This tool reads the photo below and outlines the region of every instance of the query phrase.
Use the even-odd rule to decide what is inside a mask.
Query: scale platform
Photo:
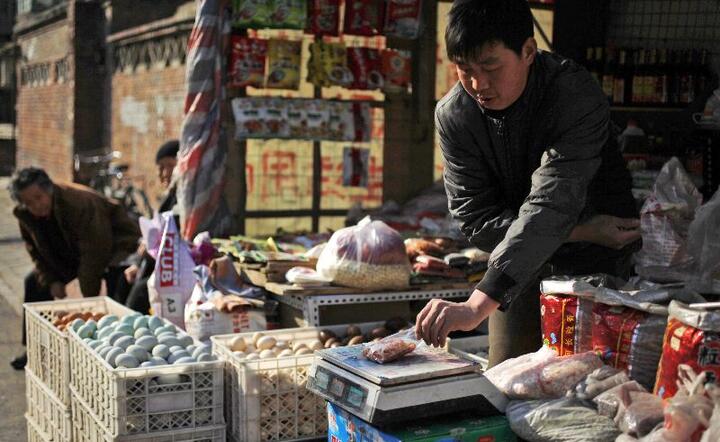
[[[317,351],[311,370],[307,388],[316,394],[372,424],[379,425],[439,416],[464,411],[472,411],[479,415],[494,415],[503,413],[508,399],[483,376],[478,364],[437,349],[422,347],[396,361],[385,364],[378,364],[362,356],[363,345]]]

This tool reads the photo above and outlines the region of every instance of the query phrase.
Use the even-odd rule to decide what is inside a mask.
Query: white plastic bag
[[[321,254],[316,267],[320,276],[342,286],[370,289],[400,289],[408,287],[411,268],[402,237],[394,230],[381,221],[371,221],[365,217],[358,225],[341,229],[334,233]]]
[[[331,281],[328,279],[321,277],[315,270],[305,267],[297,266],[299,267],[294,267],[287,271],[285,276],[287,281],[295,285],[305,287],[317,287],[330,285]]]
[[[702,293],[711,293],[720,294],[720,190],[718,190],[709,201],[698,209],[695,218],[689,227],[688,240],[688,247],[690,255],[694,258],[697,267],[689,283],[690,287]]]
[[[148,281],[149,301],[155,315],[168,320],[184,330],[184,312],[185,306],[192,293],[195,283],[193,272],[195,265],[188,246],[182,239],[177,229],[172,212],[166,212],[162,214],[164,228],[159,251],[157,257],[154,271]]]
[[[152,219],[142,216],[139,219],[139,226],[141,231],[143,244],[144,244],[147,252],[153,259],[157,259],[157,255],[161,242],[164,229],[164,224],[163,219],[158,212],[155,212]]]
[[[687,241],[688,229],[697,209],[702,204],[702,197],[678,159],[673,157],[662,168],[653,187],[653,191],[644,204],[641,210],[641,227],[643,243],[642,250],[636,254],[636,272],[647,279],[663,282],[688,280],[694,259],[688,254]]]

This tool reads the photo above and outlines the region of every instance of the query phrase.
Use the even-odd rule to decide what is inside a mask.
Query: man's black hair
[[[502,43],[509,49],[520,55],[522,47],[527,39],[534,36],[534,28],[531,10],[526,0],[456,0],[453,5],[448,15],[448,23],[445,35],[447,56],[453,63],[472,61],[478,54],[481,47],[486,43]]]
[[[16,172],[13,176],[8,189],[11,195],[11,197],[15,202],[19,202],[19,195],[22,191],[35,184],[47,192],[51,193],[53,189],[53,184],[47,173],[42,168],[28,167]]]
[[[179,140],[171,140],[164,143],[158,150],[156,154],[156,164],[163,158],[169,157],[176,158],[179,151]]]

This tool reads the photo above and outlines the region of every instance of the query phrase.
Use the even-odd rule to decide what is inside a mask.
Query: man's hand
[[[53,282],[50,286],[50,292],[53,298],[56,299],[63,299],[66,297],[65,284],[61,282]]]
[[[584,241],[618,250],[641,238],[640,225],[640,220],[631,218],[620,218],[608,215],[596,215],[586,222],[575,227],[569,238],[569,242]]]
[[[135,282],[139,268],[138,266],[133,264],[128,267],[124,272],[124,276],[126,280],[129,284],[133,284]]]
[[[473,330],[493,312],[498,308],[498,303],[479,290],[475,290],[468,301],[460,303],[451,302],[439,299],[432,299],[418,315],[416,321],[416,335],[418,339],[423,339],[427,344],[439,347],[444,346],[447,337],[450,332],[459,330],[466,331]]]

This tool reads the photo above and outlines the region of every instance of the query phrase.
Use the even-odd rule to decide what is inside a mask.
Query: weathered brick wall
[[[122,153],[122,161],[131,164],[130,172],[139,184],[143,185],[153,204],[160,191],[154,162],[157,147],[165,141],[179,138],[182,122],[185,91],[185,65],[143,68],[131,72],[116,72],[112,78],[112,99],[111,103],[112,125],[111,146]]]
[[[18,37],[22,57],[18,67],[17,120],[17,168],[26,167],[31,165],[45,168],[54,180],[72,180],[72,164],[73,90],[71,80],[58,71],[58,66],[62,68],[71,51],[70,31],[66,20],[62,20]]]

